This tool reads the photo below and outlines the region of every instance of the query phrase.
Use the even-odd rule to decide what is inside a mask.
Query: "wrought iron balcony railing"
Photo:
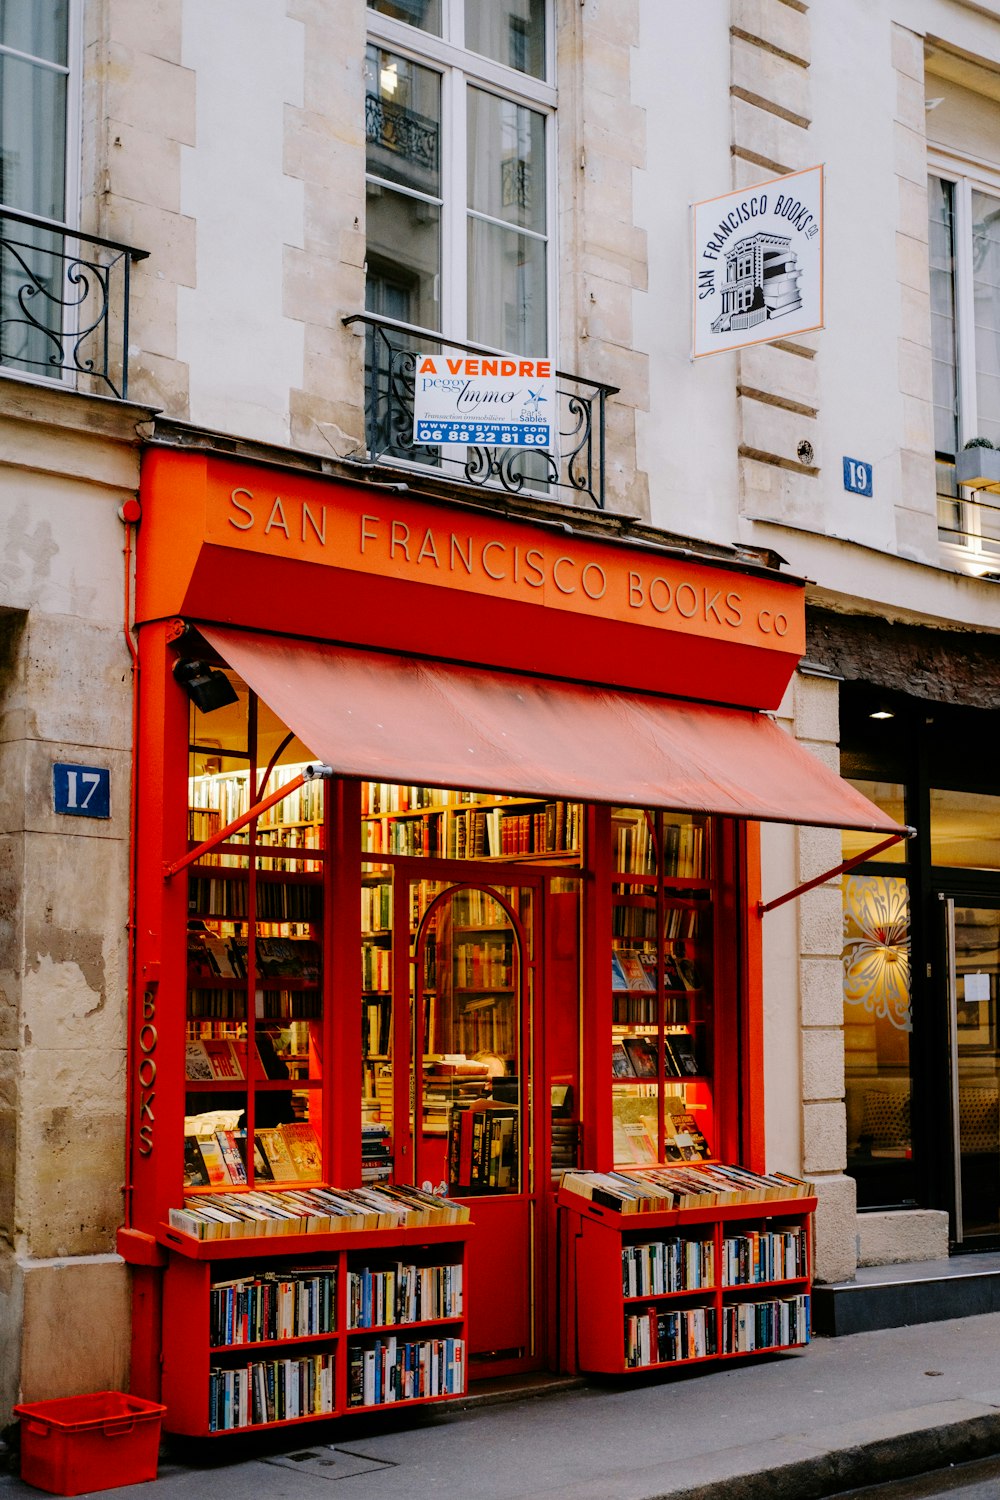
[[[0,370],[44,376],[92,393],[127,399],[130,271],[133,262],[146,258],[148,253],[99,237],[87,235],[40,217],[0,208]]]
[[[1000,484],[979,478],[967,485],[963,481],[963,476],[956,468],[955,455],[937,453],[938,534],[943,542],[965,549],[971,559],[979,558],[996,563],[1000,562]],[[987,466],[991,467],[995,460],[995,450],[986,450],[988,455]],[[976,465],[961,464],[961,468],[974,470]]]
[[[598,510],[605,508],[605,424],[607,399],[620,388],[556,370],[558,446],[551,452],[520,448],[426,446],[414,442],[414,375],[416,355],[459,351],[482,355],[502,355],[504,351],[458,340],[366,312],[344,318],[345,325],[363,327],[366,341],[366,446],[370,461],[388,457],[430,467],[471,484],[484,487],[497,486],[509,493],[531,493],[590,501]]]

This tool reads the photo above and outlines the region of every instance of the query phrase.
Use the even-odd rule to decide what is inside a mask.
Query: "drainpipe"
[[[136,983],[136,902],[139,672],[139,658],[133,634],[132,611],[132,570],[134,533],[142,514],[138,498],[130,498],[123,503],[118,513],[125,530],[124,553],[124,595],[123,632],[132,663],[131,763],[128,836],[127,977],[126,1094],[125,1179],[123,1189],[125,1227],[130,1229],[132,1221],[132,1168],[133,1114],[131,1094],[132,1060]]]

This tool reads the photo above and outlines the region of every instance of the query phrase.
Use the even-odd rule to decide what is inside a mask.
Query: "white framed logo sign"
[[[823,167],[819,165],[693,205],[694,265],[693,308],[693,358],[815,330],[823,326]]]

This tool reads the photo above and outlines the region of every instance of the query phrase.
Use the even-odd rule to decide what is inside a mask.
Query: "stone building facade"
[[[133,533],[118,510],[138,493],[141,449],[160,424],[233,453],[297,455],[346,475],[366,465],[365,342],[343,319],[366,309],[365,43],[494,89],[510,80],[412,22],[413,7],[348,0],[70,0],[51,3],[67,44],[52,67],[66,81],[65,198],[59,213],[11,190],[6,205],[148,254],[132,264],[127,400],[72,372],[51,377],[5,356],[0,367],[4,797],[0,1055],[0,1319],[5,1348],[0,1404],[127,1382],[129,1273],[114,1251],[126,1175],[126,1027],[132,930],[133,663],[127,576]],[[839,768],[844,683],[880,688],[911,704],[946,703],[997,715],[997,529],[984,495],[955,488],[953,459],[971,430],[940,436],[942,315],[928,175],[995,202],[1000,188],[1000,9],[970,0],[709,0],[687,16],[657,0],[546,0],[546,73],[510,95],[547,121],[547,327],[560,367],[617,389],[607,408],[604,531],[630,537],[655,534],[782,560],[809,583],[810,647],[778,717],[833,770]],[[948,1253],[950,1196],[941,1165],[921,1167],[910,1196],[858,1210],[845,1103],[842,892],[832,882],[770,915],[765,948],[765,1063],[768,1164],[817,1182],[817,1275],[850,1279],[859,1261],[921,1259]],[[692,362],[690,203],[825,163],[825,328]],[[763,833],[764,899],[839,863],[837,833],[772,828]],[[111,766],[111,819],[71,828],[51,810],[51,766],[58,760]],[[843,457],[872,463],[871,496],[844,490]],[[970,377],[957,356],[953,405],[968,422]],[[979,425],[1000,423],[1000,395],[981,383]],[[937,1026],[927,993],[921,1057]],[[6,67],[25,39],[0,36]],[[923,1101],[939,1086],[925,1055]],[[66,1358],[50,1362],[53,1329]],[[442,0],[456,28],[463,7]]]

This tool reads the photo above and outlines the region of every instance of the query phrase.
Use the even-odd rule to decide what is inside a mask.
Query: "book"
[[[214,1081],[215,1075],[210,1057],[201,1041],[190,1040],[186,1042],[185,1055],[185,1078],[189,1081]]]
[[[667,1110],[665,1114],[665,1127],[667,1139],[673,1141],[681,1159],[698,1160],[710,1157],[711,1153],[707,1140],[693,1116],[689,1112]]]
[[[261,1130],[257,1133],[257,1139],[267,1162],[271,1169],[274,1181],[294,1181],[298,1175],[288,1148],[284,1140],[280,1126]]]
[[[208,1186],[210,1182],[209,1174],[196,1137],[192,1135],[184,1135],[184,1187]]]
[[[197,1142],[203,1161],[205,1171],[210,1185],[217,1186],[231,1182],[222,1151],[215,1135],[205,1134],[197,1137]]]
[[[625,976],[627,989],[635,991],[650,991],[655,989],[655,982],[637,954],[623,950],[618,954],[619,964]]]
[[[234,1044],[226,1039],[206,1039],[201,1044],[209,1060],[212,1071],[213,1078],[219,1081],[243,1082],[245,1078],[244,1069]]]
[[[322,1175],[322,1156],[319,1142],[314,1127],[304,1122],[292,1122],[278,1127],[292,1162],[295,1176],[300,1180],[318,1180]]]
[[[215,1134],[220,1149],[228,1178],[235,1186],[247,1182],[247,1174],[243,1158],[240,1153],[236,1138],[236,1132],[220,1130]]]
[[[612,1075],[616,1078],[633,1078],[635,1074],[630,1058],[623,1043],[618,1041],[612,1043]]]
[[[623,1039],[622,1045],[630,1061],[634,1075],[639,1078],[657,1078],[659,1070],[658,1058],[656,1045],[650,1038],[628,1036]]]
[[[611,958],[612,972],[612,990],[622,992],[628,990],[629,986],[617,952],[612,950]]]
[[[675,962],[683,987],[687,990],[696,990],[701,988],[701,975],[696,963],[688,957],[676,956]]]
[[[701,1071],[696,1052],[694,1040],[689,1034],[674,1033],[667,1038],[681,1075],[692,1076],[697,1076]]]

